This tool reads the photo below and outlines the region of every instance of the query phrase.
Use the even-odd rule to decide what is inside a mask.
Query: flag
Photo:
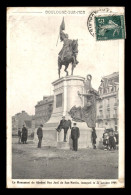
[[[60,40],[63,41],[63,33],[64,35],[63,30],[65,30],[65,27],[64,16],[61,24],[60,27],[60,33],[59,33],[56,45],[57,47],[58,40],[60,36]]]
[[[65,30],[65,27],[64,16],[62,22],[60,26],[60,30]]]

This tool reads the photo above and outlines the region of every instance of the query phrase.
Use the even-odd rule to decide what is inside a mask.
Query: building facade
[[[41,124],[44,124],[45,123],[50,119],[53,109],[54,96],[45,96],[44,95],[43,100],[39,101],[35,107],[35,127],[37,127]]]
[[[33,116],[29,115],[27,112],[23,111],[19,113],[18,113],[13,116],[12,117],[12,132],[13,134],[17,134],[18,130],[19,127],[21,130],[24,124],[28,129],[29,131],[29,134],[32,130],[31,131],[32,127],[32,122]]]
[[[107,123],[109,128],[113,128],[114,130],[118,130],[119,128],[118,124],[119,122],[119,85],[119,74],[118,72],[114,72],[113,74],[103,77],[101,81],[101,85],[99,87],[98,91],[101,98],[101,99],[97,101],[97,123],[98,127],[104,127]]]

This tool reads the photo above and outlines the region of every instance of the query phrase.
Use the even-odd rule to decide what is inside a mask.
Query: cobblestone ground
[[[30,140],[27,144],[18,144],[16,138],[13,138],[12,151],[12,178],[15,179],[118,179],[118,151],[107,151],[96,149],[97,150],[91,149],[81,149],[77,152],[70,150],[62,150],[51,147],[42,147],[41,149],[37,148],[37,145]]]

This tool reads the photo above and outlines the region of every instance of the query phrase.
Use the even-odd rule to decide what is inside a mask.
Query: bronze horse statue
[[[58,69],[59,79],[60,77],[60,71],[62,67],[63,64],[65,67],[64,71],[66,72],[66,76],[68,76],[68,72],[67,70],[70,63],[72,63],[72,68],[71,75],[73,75],[73,71],[75,67],[78,62],[76,59],[76,58],[78,51],[78,40],[72,40],[69,47],[65,52],[64,58],[62,60],[60,55],[59,54],[58,59]]]

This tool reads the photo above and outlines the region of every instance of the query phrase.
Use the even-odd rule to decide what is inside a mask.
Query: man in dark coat
[[[96,139],[97,137],[95,128],[92,128],[92,136],[91,134],[92,140],[92,144],[94,149],[96,149]]]
[[[24,126],[26,125],[23,125],[22,132],[22,137],[21,142],[22,140],[23,144],[26,144],[27,139],[28,135],[28,131],[26,127]]]
[[[78,150],[78,138],[80,137],[80,133],[79,129],[76,125],[76,123],[72,124],[74,125],[71,129],[71,138],[73,141],[73,150],[76,151]]]
[[[70,127],[71,130],[71,120],[65,120],[65,116],[63,116],[61,122],[60,120],[60,124],[58,126],[56,130],[59,132],[63,129],[64,129],[64,142],[67,142],[66,139],[67,132]]]
[[[57,128],[56,129],[59,133],[64,126],[66,121],[65,119],[65,115],[64,117],[63,115],[62,120],[60,120],[60,122]]]
[[[66,120],[66,121],[63,127],[64,131],[64,142],[67,142],[66,139],[67,132],[70,127],[71,130],[71,120]]]
[[[37,130],[38,140],[39,138],[38,147],[39,148],[41,148],[41,146],[43,135],[43,130],[42,129],[43,125],[41,124]]]

